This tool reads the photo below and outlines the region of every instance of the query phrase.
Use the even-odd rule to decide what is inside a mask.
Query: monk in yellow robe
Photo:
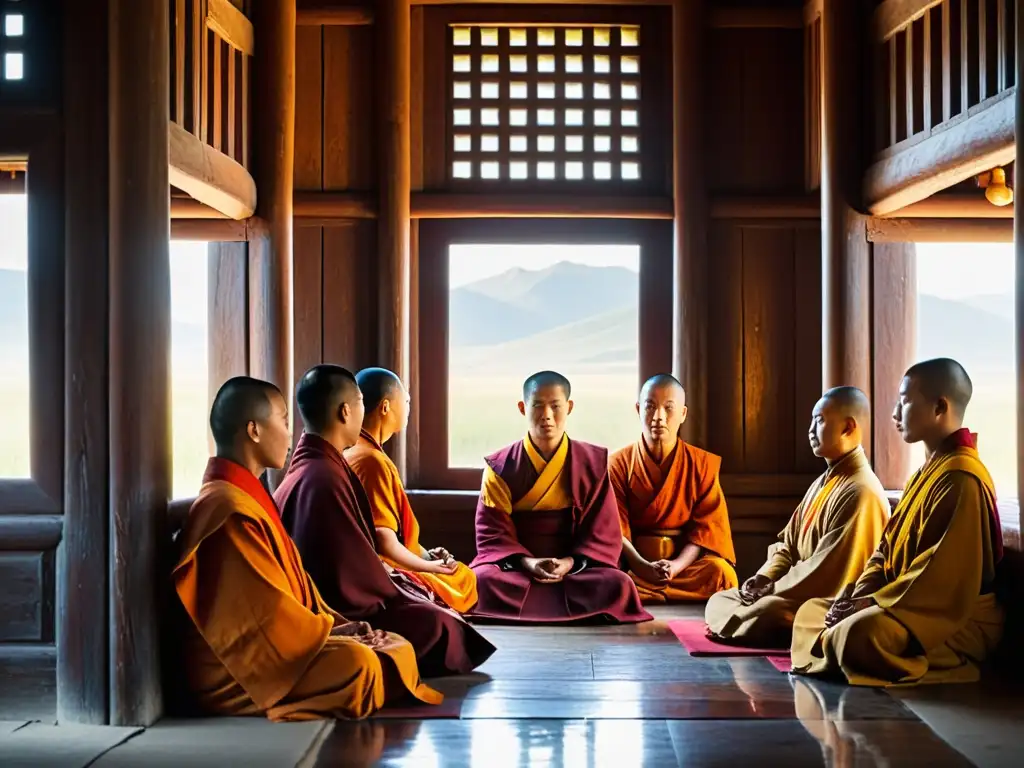
[[[624,559],[644,603],[703,601],[717,592],[735,587],[738,582],[734,567],[736,561],[725,498],[719,481],[720,457],[684,442],[677,435],[687,415],[684,389],[676,378],[660,373],[643,384],[636,407],[642,429],[640,440],[613,453],[609,460],[609,474],[618,507]]]
[[[870,404],[864,392],[854,387],[837,387],[826,392],[813,408],[808,437],[814,455],[825,460],[828,469],[813,482],[776,542],[769,547],[767,562],[739,588],[718,593],[709,599],[705,613],[709,632],[716,640],[756,647],[789,647],[794,615],[803,603],[813,598],[836,597],[847,584],[857,579],[877,546],[889,516],[889,502],[862,448],[863,430],[870,421]]]
[[[420,528],[396,466],[383,450],[383,444],[407,426],[410,410],[410,397],[398,376],[389,370],[369,367],[357,373],[356,378],[364,399],[365,409],[361,433],[357,443],[345,452],[345,457],[362,484],[370,503],[381,559],[390,566],[412,574],[414,578],[432,591],[453,610],[464,614],[477,603],[476,575],[465,564],[457,562],[445,548],[426,549],[419,541]]]
[[[856,582],[843,590],[836,600],[816,599],[806,603],[796,612],[791,650],[793,673],[837,675],[856,685],[881,686],[939,682],[967,682],[979,679],[979,664],[989,657],[1003,634],[1004,612],[994,592],[996,565],[1002,556],[1002,542],[993,482],[977,451],[974,436],[962,426],[973,387],[964,367],[952,359],[940,358],[912,365],[903,378],[893,418],[906,443],[924,442],[928,456],[924,465],[912,475],[872,557]]]
[[[267,468],[282,468],[291,444],[287,405],[279,390],[270,383],[238,376],[223,385],[213,403],[210,422],[218,453],[209,463],[203,485],[183,527],[181,555],[172,573],[176,591],[190,620],[184,628],[184,659],[190,688],[204,711],[222,715],[264,715],[273,721],[366,717],[390,702],[412,698],[428,703],[440,703],[442,695],[421,683],[414,650],[401,636],[373,630],[366,622],[350,622],[327,606],[303,567],[300,555],[285,531],[274,502],[257,477]]]

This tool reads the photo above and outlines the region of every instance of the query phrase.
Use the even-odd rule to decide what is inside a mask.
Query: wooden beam
[[[928,9],[942,4],[943,0],[885,0],[875,9],[872,19],[871,39],[878,44],[884,42],[897,33],[925,14]]]
[[[270,381],[279,387],[287,403],[293,403],[293,204],[294,188],[296,0],[259,0],[254,6],[254,28],[261,55],[254,57],[254,168],[260,185],[259,218],[264,226],[256,237],[250,237],[250,371],[253,376]],[[275,485],[279,477],[271,473],[271,486]]]
[[[727,29],[751,28],[758,29],[802,29],[804,25],[804,17],[802,8],[713,8],[710,12],[709,24],[712,28]]]
[[[248,220],[239,221],[228,219],[194,218],[172,218],[170,224],[170,236],[172,240],[207,242],[246,242],[249,236]]]
[[[1016,86],[990,101],[974,114],[944,130],[934,132],[927,138],[887,158],[877,161],[868,169],[864,184],[864,195],[869,213],[878,216],[897,211],[991,168],[1008,164],[1015,159],[1014,112]]]
[[[707,212],[703,157],[705,153],[703,125],[705,45],[708,4],[703,0],[676,0],[672,10],[673,133],[674,245],[673,336],[673,371],[686,388],[689,415],[682,429],[686,440],[699,446],[707,446],[707,296],[708,292]]]
[[[1016,359],[1017,371],[1024,371],[1024,285],[1024,216],[1015,214],[1012,224],[1012,238],[1015,255],[1015,293]],[[1024,89],[1020,86],[1024,68],[1024,11],[1019,2],[1015,4],[1015,22],[1014,37],[1016,54],[1015,59],[1015,86],[1013,100],[1014,130],[1014,145],[1013,158],[1015,171],[1022,167],[1016,148],[1024,145]],[[1024,376],[1017,374],[1017,463],[1019,467],[1024,454]],[[1015,542],[1019,548],[1021,531],[1020,509],[1018,504],[1016,520]],[[1018,499],[1024,499],[1021,491],[1024,487],[1024,472],[1018,472]],[[1023,191],[1015,188],[1015,194]]]
[[[550,0],[507,0],[501,5],[582,5],[597,6],[608,5],[661,6],[671,5],[677,0],[629,0],[625,2],[621,0],[560,0],[554,3]],[[456,5],[493,5],[495,0],[410,0],[410,5],[417,6]]]
[[[378,142],[379,204],[377,235],[378,254],[377,275],[378,282],[377,353],[380,365],[393,371],[404,381],[408,382],[410,359],[410,292],[411,270],[410,256],[411,132],[411,25],[409,0],[381,0],[377,3],[376,70],[378,94],[376,119]],[[402,435],[388,442],[390,454],[404,478],[406,474],[406,445]]]
[[[819,194],[795,197],[755,196],[738,197],[726,196],[714,196],[710,202],[710,217],[714,219],[819,219],[821,215],[821,202]]]
[[[940,219],[918,218],[907,219],[895,218],[869,218],[867,225],[867,236],[869,241],[876,243],[899,242],[962,242],[966,243],[979,242],[1013,242],[1014,224],[1010,219]]]
[[[223,213],[214,209],[207,205],[191,198],[172,197],[170,203],[171,219],[227,219],[228,217]]]
[[[169,5],[167,0],[111,0],[109,53],[110,109],[109,113],[110,257],[110,402],[117,406],[110,409],[110,510],[111,636],[110,725],[149,726],[161,716],[163,707],[160,647],[162,606],[168,574],[160,568],[167,542],[164,527],[170,484],[170,378],[169,157],[167,129],[169,122]]]
[[[206,0],[207,4],[206,27],[214,32],[224,41],[247,56],[254,56],[254,38],[253,25],[245,15],[228,0]]]
[[[366,5],[340,5],[329,0],[299,0],[297,12],[297,24],[307,26],[362,26],[372,24],[374,18],[373,7]]]
[[[377,196],[372,193],[346,192],[319,192],[297,191],[294,195],[294,214],[297,219],[314,219],[319,220],[342,219],[373,219],[377,217]]]
[[[239,220],[249,218],[254,214],[257,203],[257,188],[252,176],[238,163],[223,153],[216,150],[173,122],[169,122],[169,174],[170,182],[196,200],[213,208],[229,218]]]
[[[918,202],[884,215],[879,218],[958,218],[981,219],[985,218],[1004,219],[1013,219],[1015,205],[995,206],[984,197],[984,190],[980,189],[974,194],[937,194]]]
[[[444,218],[616,218],[669,220],[673,218],[672,198],[593,197],[581,195],[576,197],[559,196],[505,194],[501,195],[477,195],[413,192],[411,196],[411,217],[421,219]]]
[[[824,4],[821,20],[822,68],[822,167],[821,190],[822,229],[822,322],[823,388],[852,384],[871,396],[871,318],[870,251],[866,236],[864,217],[857,212],[859,182],[861,178],[860,149],[863,144],[860,95],[863,90],[863,70],[858,57],[861,24],[859,0],[831,0]],[[865,445],[871,446],[870,430],[866,430]]]
[[[65,400],[64,513],[63,542],[58,552],[57,623],[57,718],[60,723],[108,724],[109,678],[109,549],[111,516],[109,502],[109,398],[108,379],[109,329],[108,314],[109,173],[108,96],[108,0],[84,3],[71,0],[64,4],[64,121],[75,130],[64,130],[65,226]]]

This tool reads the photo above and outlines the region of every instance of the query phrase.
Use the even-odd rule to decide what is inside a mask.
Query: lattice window
[[[641,28],[636,25],[569,26],[452,25],[448,26],[448,175],[450,181],[479,179],[515,182],[639,182],[644,176],[641,106]]]
[[[25,16],[21,9],[19,0],[8,0],[0,3],[0,61],[0,81],[11,82],[24,80],[26,76],[24,42],[26,30]]]

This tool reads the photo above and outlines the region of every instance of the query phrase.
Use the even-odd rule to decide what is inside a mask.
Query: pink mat
[[[779,671],[783,673],[790,673],[792,668],[790,655],[775,655],[766,657],[767,661]]]
[[[700,619],[679,619],[666,622],[670,629],[691,656],[761,656],[790,659],[788,652],[778,648],[753,648],[716,642],[706,636],[706,623]]]

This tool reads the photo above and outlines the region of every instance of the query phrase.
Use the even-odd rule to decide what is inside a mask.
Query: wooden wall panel
[[[293,278],[294,299],[293,303],[294,321],[294,368],[296,383],[308,369],[322,361],[322,253],[323,228],[316,226],[300,226],[295,228],[294,245]],[[296,442],[301,435],[301,421],[296,404],[293,408],[293,434]]]
[[[39,642],[52,642],[53,604],[52,553],[34,552],[2,552],[0,556],[0,584],[4,585],[0,593],[0,642],[18,641]]]
[[[320,190],[323,186],[323,81],[322,39],[325,28],[317,26],[298,26],[296,30],[296,94],[294,184],[295,190]]]
[[[325,227],[323,235],[323,265],[322,290],[323,322],[323,360],[356,370],[379,363],[375,354],[376,325],[375,273],[373,255],[376,241],[376,221],[359,221]]]
[[[811,412],[822,391],[822,327],[821,232],[815,229],[797,229],[795,235],[793,290],[794,294],[794,356],[794,418],[795,430],[793,467],[796,472],[815,474],[823,470],[821,460],[814,456],[805,435],[810,423]]]
[[[323,188],[327,190],[370,190],[376,188],[376,148],[373,106],[374,98],[374,79],[371,74],[374,57],[374,26],[330,26],[323,28]]]
[[[715,29],[710,32],[709,50],[715,51],[715,66],[712,70],[705,130],[708,143],[708,183],[711,192],[733,192],[802,191],[805,183],[803,61],[802,31],[797,29]]]
[[[249,374],[248,280],[248,245],[243,242],[226,243],[211,243],[208,248],[209,256],[208,303],[210,404],[223,382],[234,376]]]

